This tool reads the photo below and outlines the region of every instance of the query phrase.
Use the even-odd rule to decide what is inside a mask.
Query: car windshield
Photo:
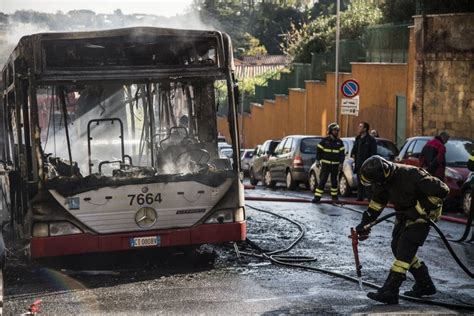
[[[252,158],[253,156],[253,151],[251,150],[246,150],[243,155],[242,158]]]
[[[307,154],[316,154],[316,150],[317,146],[321,140],[322,139],[316,138],[304,138],[303,140],[302,138],[300,149],[301,152]]]
[[[281,142],[279,141],[274,141],[270,143],[269,148],[269,152],[272,153],[273,153],[275,149],[278,145]]]
[[[470,155],[474,154],[474,143],[469,140],[449,140],[446,144],[446,164],[454,166],[466,166]]]
[[[398,151],[396,147],[393,143],[387,141],[383,141],[377,140],[377,154],[385,158],[387,158],[391,160],[398,154]]]
[[[233,152],[233,150],[231,149],[221,149],[221,151],[220,151],[222,156],[224,156],[228,158],[232,158]]]

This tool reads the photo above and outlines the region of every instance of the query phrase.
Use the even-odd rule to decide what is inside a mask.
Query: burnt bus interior
[[[218,152],[216,112],[218,106],[229,106],[229,119],[232,134],[237,135],[237,125],[231,116],[235,113],[235,90],[231,70],[230,39],[220,32],[182,31],[148,28],[134,28],[97,32],[36,34],[22,38],[3,70],[2,78],[4,85],[3,104],[1,112],[2,146],[1,151],[2,159],[13,171],[9,176],[11,204],[19,211],[12,215],[20,222],[27,216],[28,200],[39,201],[45,198],[41,192],[55,189],[65,197],[101,187],[137,183],[167,182],[191,180],[214,186],[229,178],[238,178],[240,163],[238,155],[234,155],[234,165],[227,159],[221,159]],[[234,154],[239,152],[238,139],[233,135]]]

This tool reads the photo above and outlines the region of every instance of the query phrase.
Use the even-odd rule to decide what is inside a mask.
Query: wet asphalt
[[[10,254],[5,273],[4,315],[17,315],[25,312],[36,299],[42,299],[41,312],[45,315],[93,315],[192,314],[268,314],[272,315],[291,314],[364,314],[381,313],[404,314],[454,314],[467,312],[403,301],[397,306],[380,305],[366,298],[367,286],[362,292],[357,284],[321,273],[274,265],[264,260],[245,256],[237,257],[232,245],[204,245],[191,255],[184,251],[155,250],[114,254],[79,256],[29,263],[14,255]],[[249,201],[248,205],[272,211],[301,223],[305,229],[305,237],[289,254],[314,256],[317,260],[307,265],[355,276],[354,262],[349,230],[360,221],[360,213],[330,205],[318,205],[298,203],[282,203]],[[474,283],[456,264],[438,238],[430,236],[419,252],[419,256],[428,266],[439,292],[432,299],[451,303],[474,304]],[[359,245],[363,279],[379,284],[383,283],[393,260],[390,248],[392,223],[384,222],[373,229],[370,238]],[[248,238],[266,250],[284,249],[298,234],[298,230],[293,224],[266,214],[247,208]],[[283,188],[271,190],[258,186],[255,190],[246,190],[246,195],[273,197],[290,196],[310,198],[311,194],[306,190],[287,191]],[[474,244],[453,244],[454,249],[470,269],[474,269]],[[456,238],[462,234],[464,226],[441,221],[440,226],[448,237]],[[408,290],[414,282],[410,276],[401,289]],[[254,251],[244,244],[239,244],[241,250]],[[353,206],[356,211],[363,211],[365,207]]]

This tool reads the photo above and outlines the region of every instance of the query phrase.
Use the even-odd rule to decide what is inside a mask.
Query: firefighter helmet
[[[339,125],[336,123],[334,122],[328,125],[328,132],[330,135],[333,130],[338,130],[339,132],[340,128]]]
[[[361,183],[365,186],[369,186],[375,184],[383,184],[389,181],[389,180],[393,175],[396,167],[393,163],[385,159],[378,155],[374,155],[367,159],[362,165],[360,171]]]

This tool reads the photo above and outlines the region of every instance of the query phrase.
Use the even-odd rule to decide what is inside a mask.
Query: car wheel
[[[297,184],[293,179],[292,176],[291,171],[288,170],[286,176],[286,185],[287,189],[291,190],[295,189],[295,188]]]
[[[469,216],[472,200],[472,191],[469,189],[463,193],[463,210],[467,216],[468,214]]]
[[[339,191],[342,196],[347,197],[351,195],[351,189],[348,182],[346,177],[344,175],[340,177],[339,184]]]
[[[312,193],[313,192],[316,190],[318,183],[317,184],[317,179],[316,175],[314,171],[313,170],[310,174],[309,181],[309,189]]]
[[[276,183],[272,179],[272,178],[270,170],[265,170],[264,176],[264,180],[265,186],[269,187],[270,188],[274,188]]]
[[[249,172],[250,183],[253,185],[257,185],[258,181],[255,177],[253,169],[251,168]]]

